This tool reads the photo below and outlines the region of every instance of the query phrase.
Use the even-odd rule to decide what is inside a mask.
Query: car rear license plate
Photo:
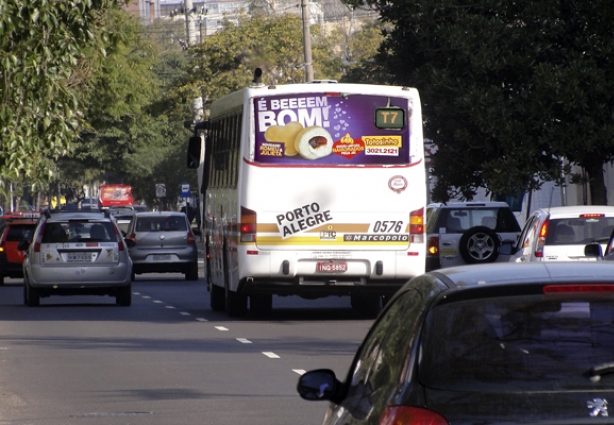
[[[68,253],[67,256],[67,262],[91,262],[92,260],[92,253]]]
[[[348,265],[346,261],[333,261],[329,262],[317,262],[317,272],[346,272],[348,269]]]
[[[156,254],[152,256],[153,261],[159,262],[164,261],[170,261],[171,257],[171,255],[169,254]]]

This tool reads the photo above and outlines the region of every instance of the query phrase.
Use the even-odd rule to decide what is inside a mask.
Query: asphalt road
[[[373,321],[359,317],[351,308],[347,298],[331,297],[318,300],[304,300],[298,297],[275,297],[271,316],[233,319],[211,310],[204,280],[189,283],[179,274],[138,275],[133,287],[133,303],[131,307],[116,307],[114,298],[93,296],[55,297],[41,299],[41,306],[35,308],[23,306],[21,279],[6,279],[7,284],[0,288],[0,424],[37,425],[83,424],[88,425],[142,424],[157,425],[187,424],[192,425],[314,425],[322,423],[327,404],[301,400],[296,391],[297,378],[302,371],[318,368],[331,368],[341,377],[345,376],[354,352]]]

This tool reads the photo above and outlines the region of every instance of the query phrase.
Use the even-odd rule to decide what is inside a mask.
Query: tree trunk
[[[607,190],[605,186],[604,178],[603,163],[591,163],[584,166],[588,176],[588,180],[590,191],[590,203],[593,205],[608,205],[607,194]]]

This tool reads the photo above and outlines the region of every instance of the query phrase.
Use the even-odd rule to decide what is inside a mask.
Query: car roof
[[[547,214],[552,218],[570,218],[576,217],[580,214],[593,213],[601,213],[614,216],[614,206],[586,205],[580,206],[563,206],[559,207],[543,208],[538,210],[539,212]]]
[[[504,202],[493,201],[477,202],[472,201],[470,202],[461,202],[453,201],[455,202],[441,203],[433,203],[428,205],[427,208],[452,208],[475,207],[504,207],[509,208],[508,204]]]
[[[83,220],[90,219],[98,220],[103,219],[111,219],[103,211],[95,210],[87,211],[89,210],[78,211],[64,210],[62,211],[50,211],[48,217],[48,221],[59,220],[70,220],[79,219]]]
[[[172,215],[180,216],[184,216],[186,215],[182,212],[172,211],[158,211],[156,212],[149,211],[145,212],[137,212],[136,215],[138,217],[149,217],[170,216],[174,216]]]
[[[441,269],[427,273],[436,276],[458,288],[477,287],[539,283],[614,283],[614,266],[611,262],[595,261],[580,262],[576,261],[570,262],[540,262],[518,263],[494,263],[474,265],[466,265]]]

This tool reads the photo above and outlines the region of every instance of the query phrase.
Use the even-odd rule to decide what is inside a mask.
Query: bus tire
[[[375,294],[351,294],[351,304],[353,308],[361,314],[369,318],[375,318],[379,313],[381,309],[382,305],[382,296]]]
[[[252,313],[259,314],[266,314],[272,311],[272,298],[273,298],[272,294],[251,294],[250,297],[250,309]]]
[[[235,291],[232,291],[226,288],[226,294],[225,301],[226,313],[231,317],[241,317],[245,316],[247,312],[247,308],[248,300],[247,296],[239,293]]]
[[[484,226],[477,226],[467,230],[461,237],[459,244],[459,252],[464,261],[468,264],[477,264],[494,262],[497,258],[499,254],[500,241],[498,236],[491,228]]]
[[[225,307],[225,292],[224,288],[214,284],[210,284],[210,306],[213,311],[224,311]]]

